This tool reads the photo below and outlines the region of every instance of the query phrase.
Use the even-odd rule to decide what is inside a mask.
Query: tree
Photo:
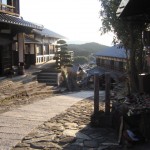
[[[80,64],[88,63],[88,58],[84,56],[78,56],[74,58],[74,63],[79,64]]]
[[[62,40],[58,40],[60,41],[57,41],[57,47],[56,45],[57,51],[55,54],[55,55],[54,59],[56,60],[56,65],[58,69],[61,69],[61,74],[59,79],[60,85],[58,86],[62,87],[66,87],[66,89],[71,90],[70,85],[76,86],[74,85],[76,85],[74,81],[73,83],[71,82],[75,80],[75,76],[72,76],[74,75],[68,72],[69,68],[73,66],[73,51],[68,51],[68,50],[67,46],[66,41]]]
[[[61,66],[72,66],[73,59],[71,55],[71,54],[70,50],[69,52],[67,46],[66,41],[62,40],[58,40],[60,41],[57,41],[57,47],[56,45],[57,51],[55,54],[54,60],[55,59],[56,60],[56,64],[58,68],[61,68]]]
[[[129,60],[128,72],[131,83],[131,87],[132,91],[137,91],[138,83],[138,74],[142,72],[143,60],[143,50],[142,52],[143,47],[141,38],[142,36],[142,29],[143,31],[146,27],[144,23],[141,23],[137,25],[137,23],[117,18],[116,12],[118,8],[121,1],[122,0],[99,0],[101,3],[102,8],[100,11],[100,15],[102,23],[102,27],[100,28],[101,34],[104,34],[108,32],[112,32],[114,33],[114,37],[113,41],[115,45],[116,44],[121,43],[124,48],[129,52],[130,59]]]

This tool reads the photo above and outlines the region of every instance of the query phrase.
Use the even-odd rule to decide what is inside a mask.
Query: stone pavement
[[[67,95],[61,95],[47,98],[41,101],[38,101],[32,104],[24,106],[2,114],[0,116],[0,150],[8,150],[10,149],[14,146],[21,141],[22,137],[23,138],[33,130],[44,122],[53,117],[63,112],[68,108],[79,101],[89,97],[93,96],[93,91],[80,91],[80,92],[65,94]]]
[[[12,150],[38,150],[36,149],[43,150],[62,150],[60,149],[67,150],[126,150],[130,149],[135,150],[149,150],[150,148],[150,143],[146,142],[142,144],[137,144],[129,147],[128,148],[126,144],[120,145],[118,143],[118,137],[115,131],[111,128],[95,128],[91,127],[90,122],[91,114],[93,114],[93,97],[91,97],[80,101],[76,103],[70,107],[62,113],[57,115],[49,120],[43,123],[33,130],[21,140],[21,142],[16,145]],[[104,110],[104,102],[101,101],[103,97],[104,93],[100,91],[100,110]]]
[[[76,103],[70,107],[62,113],[54,117],[40,125],[35,129],[31,131],[28,135],[23,138],[21,142],[16,145],[12,150],[33,150],[37,149],[46,150],[62,150],[60,149],[67,150],[115,150],[113,149],[122,150],[116,148],[120,148],[120,145],[118,145],[117,140],[117,136],[114,130],[110,128],[94,128],[90,126],[90,121],[91,115],[93,112],[93,97],[91,97],[80,101]],[[100,102],[100,109],[102,110],[104,107],[104,102]],[[100,92],[100,96],[104,94],[104,92]]]

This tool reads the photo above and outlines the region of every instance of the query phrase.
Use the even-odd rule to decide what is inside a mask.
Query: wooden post
[[[144,93],[143,84],[143,75],[141,74],[139,74],[139,93]]]
[[[107,72],[105,74],[105,114],[110,114],[110,74],[111,73]]]
[[[24,39],[24,33],[19,33],[18,36],[18,45],[19,59],[19,66],[18,70],[19,68],[18,73],[19,75],[23,75],[25,73],[24,68],[24,52],[25,48]]]
[[[19,59],[19,63],[24,63],[24,33],[19,33],[18,36],[18,45]]]
[[[94,76],[94,114],[97,114],[99,111],[99,73],[95,73]]]

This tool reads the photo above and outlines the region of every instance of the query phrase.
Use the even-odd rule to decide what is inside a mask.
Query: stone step
[[[33,87],[29,87],[25,88],[25,89],[27,93],[27,95],[31,95],[29,94],[32,93],[34,91],[39,91],[46,88],[46,84],[44,83],[39,83],[37,84]]]
[[[57,78],[39,78],[38,81],[40,83],[46,83],[46,85],[49,85],[54,86],[58,85],[58,81]]]
[[[12,86],[5,86],[1,87],[0,92],[1,90],[0,95],[2,96],[3,95],[7,95],[20,91],[22,88],[23,90],[23,86],[24,87],[22,83],[14,83],[12,84],[10,85]]]
[[[47,94],[50,93],[50,86],[48,91],[48,88],[46,88],[46,84],[44,83],[38,83],[37,81],[33,81],[25,84],[24,84],[20,82],[13,82],[11,87],[10,87],[6,89],[1,90],[0,97],[0,101],[3,106],[4,102],[6,104],[8,102],[13,101],[13,99],[20,98],[24,96],[39,95],[43,94]]]
[[[33,97],[31,96],[43,95],[60,93],[60,91],[56,89],[53,88],[53,86],[46,86],[45,82],[44,84],[42,83],[38,83],[38,86],[36,88],[32,88],[32,90],[28,90],[27,92],[28,96]]]
[[[56,82],[47,82],[46,85],[49,86],[58,86],[58,83]]]
[[[23,84],[28,83],[33,81],[37,81],[37,76],[31,76],[22,80],[22,83],[25,83]]]
[[[46,89],[42,90],[38,90],[40,91],[34,90],[31,92],[30,93],[29,97],[30,96],[36,96],[34,95],[38,96],[36,95],[48,94],[52,94],[54,92],[50,90],[44,90]]]
[[[36,80],[36,75],[26,74],[28,75],[24,75],[16,76],[10,79],[14,82],[19,82],[19,81],[23,83],[28,83]]]
[[[0,99],[0,105],[3,106],[10,106],[15,102],[19,100],[23,100],[24,98],[27,99],[25,98],[32,99],[30,98],[39,96],[41,97],[43,94],[44,98],[47,94],[47,96],[50,95],[58,93],[60,91],[52,90],[54,91],[50,90],[46,90],[42,89],[44,90],[38,90],[40,91],[34,90],[28,94],[24,91],[20,92],[20,93],[9,96],[4,98],[5,99]]]
[[[37,79],[42,78],[55,78],[55,80],[58,76],[58,74],[39,74],[37,77]]]
[[[23,84],[25,88],[26,87],[34,87],[39,84],[38,83],[37,81],[33,81],[25,84]]]
[[[45,83],[50,82],[54,83],[52,82],[57,82],[57,79],[52,79],[54,78],[49,79],[42,78],[37,80],[39,81],[37,82]]]
[[[41,82],[43,81],[39,81],[39,83],[46,83],[47,86],[58,86],[58,83],[57,82],[45,81]]]
[[[60,73],[55,72],[51,72],[48,68],[47,70],[45,70],[41,72],[37,75],[37,81],[40,83],[46,83],[46,85],[51,86],[57,86],[58,84],[58,78],[60,74]]]
[[[13,82],[8,80],[4,80],[0,82],[0,90],[4,89],[8,89],[7,88],[12,86],[13,84]]]
[[[27,90],[29,88],[35,87],[36,86],[38,82],[37,81],[35,82],[31,82],[27,84],[24,84],[20,82],[12,82],[14,83],[10,86],[6,88],[2,88],[1,90],[1,94],[9,93],[7,94],[11,93],[10,94],[18,92],[25,90]]]
[[[57,76],[49,76],[41,75],[37,77],[37,80],[42,79],[57,79]]]
[[[57,75],[59,73],[51,72],[41,72],[37,75],[43,74],[44,75]]]

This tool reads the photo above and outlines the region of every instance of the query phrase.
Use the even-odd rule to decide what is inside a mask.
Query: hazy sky
[[[106,35],[104,36],[100,36],[99,29],[101,25],[101,22],[99,18],[100,4],[101,3],[97,0],[41,0],[20,0],[20,7],[21,15],[25,20],[33,22],[44,25],[47,28],[68,38],[69,40],[74,41],[80,41],[97,42],[106,45],[110,45],[112,40],[112,38],[111,34]]]

